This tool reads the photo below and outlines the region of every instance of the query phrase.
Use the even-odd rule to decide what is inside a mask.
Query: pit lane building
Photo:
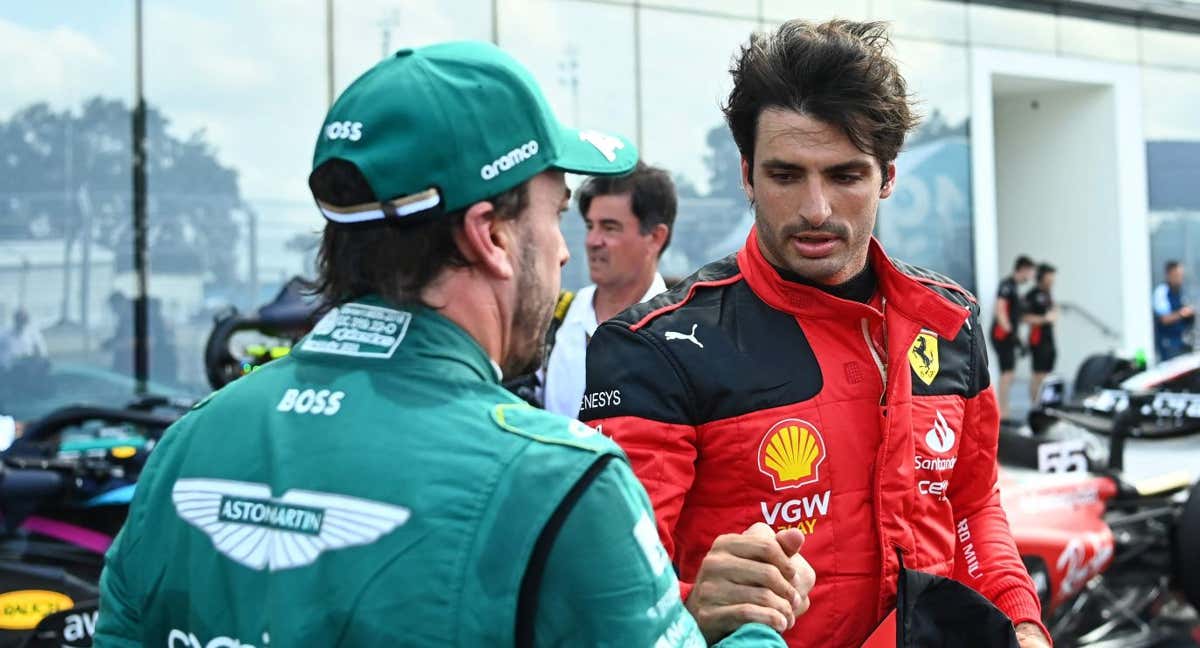
[[[158,300],[177,360],[158,380],[198,394],[206,390],[199,359],[212,312],[227,302],[246,309],[264,301],[292,274],[311,274],[319,218],[304,185],[317,127],[331,97],[387,51],[465,37],[498,42],[531,68],[563,121],[631,136],[649,161],[674,172],[681,196],[677,233],[663,261],[663,274],[677,277],[740,246],[751,220],[738,186],[738,158],[718,110],[727,89],[729,58],[752,30],[769,29],[788,18],[890,20],[895,50],[926,119],[899,160],[900,183],[881,211],[878,234],[894,256],[944,272],[980,294],[987,322],[996,285],[1020,252],[1059,267],[1057,299],[1070,307],[1060,324],[1060,368],[1069,379],[1084,354],[1105,349],[1152,349],[1150,294],[1168,257],[1186,263],[1190,302],[1200,302],[1200,47],[1200,3],[1180,0],[959,1],[953,0],[448,0],[200,3],[187,0],[145,2],[139,37],[137,3],[9,3],[0,11],[0,146],[0,328],[8,329],[16,308],[25,308],[45,331],[52,362],[128,372],[103,342],[114,336],[121,317],[106,306],[110,293],[137,296],[131,108],[140,53],[148,118],[145,248],[148,297]],[[566,287],[587,282],[579,218],[568,214],[564,225],[574,256],[564,273]],[[71,383],[71,398],[89,398],[89,387]]]

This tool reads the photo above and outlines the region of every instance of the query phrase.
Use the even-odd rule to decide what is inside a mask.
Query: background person
[[[1057,354],[1054,331],[1054,327],[1060,317],[1060,309],[1053,299],[1052,290],[1056,275],[1056,269],[1048,263],[1038,264],[1036,272],[1036,286],[1026,294],[1023,319],[1029,325],[1028,342],[1031,354],[1033,371],[1030,387],[1031,404],[1035,406],[1039,401],[1040,388],[1047,374],[1054,370]]]
[[[547,364],[545,384],[545,406],[547,410],[573,418],[578,415],[585,386],[586,347],[599,324],[636,303],[644,302],[667,289],[663,279],[657,270],[659,259],[669,244],[676,213],[677,203],[673,181],[665,170],[639,163],[638,167],[629,175],[589,178],[578,189],[578,205],[587,229],[585,244],[590,277],[594,283],[576,293],[555,336]]]
[[[11,362],[12,344],[10,329],[0,327],[0,373],[7,368]],[[6,320],[8,315],[7,310],[4,304],[0,304],[0,322]]]
[[[10,363],[16,363],[29,360],[47,358],[48,354],[46,343],[40,329],[32,322],[27,310],[23,308],[17,308],[14,312],[13,325],[8,337],[7,351]]]
[[[1184,269],[1181,263],[1175,260],[1169,260],[1165,266],[1165,281],[1154,288],[1153,296],[1153,308],[1155,319],[1155,342],[1159,360],[1165,361],[1192,351],[1192,347],[1188,336],[1195,323],[1195,311],[1193,307],[1185,303],[1183,295]]]
[[[1018,348],[1021,344],[1017,327],[1021,320],[1021,303],[1020,286],[1033,279],[1035,264],[1031,258],[1025,255],[1021,255],[1015,260],[1013,273],[1002,280],[998,288],[990,339],[997,355],[1001,372],[1000,379],[997,389],[997,398],[1002,420],[1009,417],[1010,394],[1011,386],[1015,376],[1015,367]]]

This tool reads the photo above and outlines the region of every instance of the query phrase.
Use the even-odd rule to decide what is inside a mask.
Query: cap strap
[[[324,217],[336,223],[348,224],[393,218],[402,218],[430,210],[441,204],[440,194],[434,187],[421,192],[379,203],[365,203],[349,206],[337,206],[318,200],[317,204]]]

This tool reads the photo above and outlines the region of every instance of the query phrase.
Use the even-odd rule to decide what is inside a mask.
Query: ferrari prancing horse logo
[[[939,368],[938,339],[937,334],[923,329],[918,335],[909,349],[908,356],[909,362],[914,372],[926,385],[930,385],[938,374]]]

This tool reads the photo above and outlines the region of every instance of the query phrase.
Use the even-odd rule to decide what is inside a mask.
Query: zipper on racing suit
[[[886,314],[886,298],[881,298],[880,313],[881,317],[881,337],[883,348],[877,345],[870,331],[870,324],[869,319],[865,317],[861,319],[861,328],[866,345],[880,374],[882,382],[882,391],[880,396],[879,405],[884,408],[887,403],[887,391],[888,387],[886,338],[887,334],[885,314]],[[883,413],[886,415],[886,408]]]
[[[881,298],[880,309],[880,331],[879,342],[871,335],[869,318],[865,317],[860,321],[866,345],[880,373],[882,381],[882,390],[879,400],[879,423],[881,434],[881,443],[876,455],[872,489],[873,493],[872,500],[876,529],[880,545],[880,578],[885,579],[895,577],[899,587],[899,579],[903,573],[903,548],[885,532],[883,524],[883,505],[880,485],[883,480],[883,466],[890,435],[888,416],[888,382],[887,371],[888,367],[886,311],[886,298]],[[878,611],[882,614],[886,608],[885,588],[880,588],[878,603]],[[893,551],[897,561],[894,573],[889,568],[889,555]]]

